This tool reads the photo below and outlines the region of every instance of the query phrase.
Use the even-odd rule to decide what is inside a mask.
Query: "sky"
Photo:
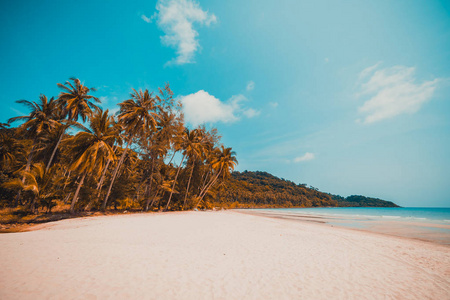
[[[117,110],[117,103],[127,99],[132,88],[156,90],[168,83],[183,106],[186,123],[192,128],[200,124],[217,127],[222,136],[222,142],[236,152],[239,163],[236,170],[265,171],[297,183],[305,183],[322,191],[345,196],[359,194],[393,201],[401,206],[424,207],[450,207],[450,2],[429,0],[367,1],[236,0],[82,1],[22,1],[2,0],[0,4],[0,122],[28,113],[25,107],[15,103],[18,99],[37,100],[40,94],[57,97],[59,91],[56,85],[76,76],[89,87],[96,87],[104,109]]]

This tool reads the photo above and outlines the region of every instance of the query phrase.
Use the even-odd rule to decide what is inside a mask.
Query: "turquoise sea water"
[[[291,208],[269,209],[254,209],[268,216],[274,216],[294,220],[323,223],[333,226],[337,226],[386,234],[423,240],[446,245],[450,245],[450,208],[361,208],[357,207],[345,208]]]
[[[318,208],[291,208],[269,209],[264,210],[271,211],[294,213],[308,215],[319,215],[333,217],[351,217],[363,219],[391,220],[408,221],[423,221],[440,222],[450,225],[450,208],[422,208],[410,207],[412,208],[404,207],[397,208],[359,207],[337,207],[335,208],[322,207]]]

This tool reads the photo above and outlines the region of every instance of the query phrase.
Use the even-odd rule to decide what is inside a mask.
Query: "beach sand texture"
[[[40,226],[38,230],[0,235],[0,299],[450,299],[450,247],[431,243],[311,223],[262,217],[230,211],[214,212],[184,212],[124,215],[65,220]]]

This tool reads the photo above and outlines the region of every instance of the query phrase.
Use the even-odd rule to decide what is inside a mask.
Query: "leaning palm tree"
[[[206,143],[205,145],[205,140],[203,137],[203,132],[201,128],[199,128],[192,131],[192,137],[190,138],[191,142],[191,146],[186,149],[188,158],[187,166],[191,160],[190,174],[189,176],[184,198],[183,209],[185,208],[188,194],[189,192],[190,185],[195,167],[198,161],[204,156],[205,149]]]
[[[197,129],[190,131],[187,127],[181,136],[179,141],[180,145],[183,150],[183,154],[182,159],[178,167],[172,187],[172,191],[174,191],[178,176],[184,161],[187,156],[194,157],[199,157],[201,152],[200,148],[201,144],[200,136]],[[168,209],[172,198],[173,192],[171,192],[165,209],[166,210]]]
[[[59,96],[57,101],[58,105],[57,109],[55,111],[60,121],[58,132],[58,139],[47,165],[46,171],[49,169],[54,158],[57,150],[67,129],[74,125],[79,128],[82,126],[77,122],[80,117],[84,123],[88,117],[92,116],[94,110],[98,110],[100,108],[93,102],[100,103],[100,99],[88,94],[92,91],[93,93],[96,89],[87,87],[78,79],[73,77],[69,79],[73,82],[68,81],[64,84],[58,83],[57,85],[62,91]],[[62,120],[67,117],[67,120]]]
[[[32,139],[31,151],[28,153],[27,162],[24,171],[29,172],[38,141],[42,136],[45,133],[52,129],[58,123],[54,119],[54,112],[57,104],[53,96],[50,100],[44,95],[40,95],[39,102],[24,100],[19,100],[15,102],[27,106],[30,110],[30,115],[14,117],[9,119],[7,123],[12,123],[18,121],[25,121],[18,129],[17,133],[24,136]],[[19,190],[16,199],[16,203],[20,197],[21,190]],[[22,184],[25,180],[25,176],[22,176]]]
[[[198,202],[194,208],[196,208],[207,193],[210,188],[215,184],[220,176],[224,180],[228,178],[234,168],[238,164],[237,160],[235,156],[235,152],[230,148],[226,148],[222,145],[220,149],[218,147],[215,151],[215,158],[212,163],[212,167],[216,172],[216,176],[213,176],[208,184],[204,188],[201,192],[198,197]]]
[[[32,138],[33,141],[31,150],[28,155],[27,163],[25,171],[29,171],[37,142],[42,135],[55,127],[58,122],[54,118],[54,113],[57,103],[53,97],[49,100],[44,94],[39,97],[39,102],[33,102],[26,100],[18,100],[17,103],[26,105],[30,110],[30,115],[14,117],[9,119],[8,123],[19,121],[26,121],[18,129],[17,133],[26,137]]]
[[[140,134],[145,136],[148,130],[156,130],[158,115],[156,112],[155,99],[147,89],[143,92],[141,89],[138,93],[134,88],[131,94],[131,98],[119,104],[120,108],[118,117],[119,123],[123,126],[125,133],[128,137],[126,142],[126,146],[114,171],[111,180],[107,193],[103,202],[102,209],[106,209],[107,202],[111,192],[112,187],[129,148],[134,138]]]
[[[90,130],[80,132],[66,141],[68,145],[72,145],[70,151],[74,158],[70,168],[71,171],[77,171],[80,175],[80,180],[71,203],[70,212],[73,213],[78,199],[78,195],[85,179],[88,174],[99,175],[107,161],[115,159],[115,155],[111,145],[114,141],[116,132],[113,128],[113,121],[112,117],[108,115],[108,109],[104,112],[99,109],[90,119]]]

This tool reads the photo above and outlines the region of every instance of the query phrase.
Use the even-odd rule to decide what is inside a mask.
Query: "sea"
[[[315,222],[358,230],[363,230],[403,237],[417,239],[446,245],[450,245],[450,208],[407,207],[397,207],[393,208],[379,207],[321,207],[319,208],[289,208],[267,209],[254,209],[256,211],[275,216],[303,221]]]

